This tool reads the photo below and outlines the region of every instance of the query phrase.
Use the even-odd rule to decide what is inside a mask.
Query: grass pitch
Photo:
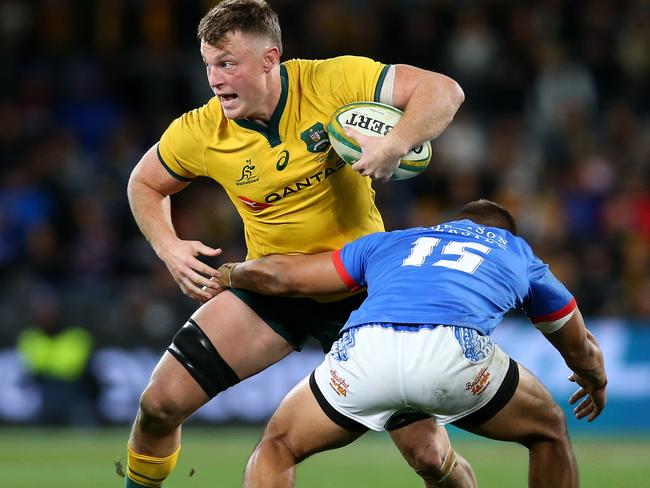
[[[115,461],[125,462],[125,445],[129,430],[125,428],[90,430],[51,430],[16,428],[0,429],[0,486],[10,488],[97,488],[122,487],[124,482],[116,472]],[[365,488],[422,487],[421,481],[407,466],[386,435],[370,433],[346,448],[319,454],[300,465],[297,472],[297,486],[307,488]],[[190,426],[185,428],[181,456],[176,470],[164,485],[169,488],[241,487],[242,470],[249,455],[263,427],[235,428]],[[648,436],[633,436],[575,437],[573,443],[580,468],[582,485],[589,488],[610,487],[650,487],[650,441]],[[518,488],[526,486],[527,450],[516,445],[485,440],[450,430],[454,447],[467,458],[474,468],[481,487]]]

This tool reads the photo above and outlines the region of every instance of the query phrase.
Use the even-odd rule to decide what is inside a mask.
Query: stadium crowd
[[[454,122],[434,144],[434,163],[414,180],[374,185],[388,229],[430,224],[448,217],[467,201],[483,197],[503,203],[514,212],[524,236],[574,294],[585,316],[624,316],[650,325],[650,6],[642,0],[546,0],[533,2],[430,0],[270,1],[283,20],[284,59],[359,54],[388,63],[398,60],[444,73],[459,81],[467,98]],[[64,0],[0,2],[0,277],[0,346],[11,346],[39,306],[39,293],[59,299],[65,324],[87,327],[99,344],[164,346],[195,306],[181,292],[136,228],[126,200],[126,181],[138,159],[175,117],[205,102],[210,97],[194,31],[200,18],[214,2],[194,0],[99,0],[95,2]],[[224,248],[223,262],[244,258],[241,223],[222,191],[209,182],[195,182],[192,190],[174,199],[174,216],[179,235]]]

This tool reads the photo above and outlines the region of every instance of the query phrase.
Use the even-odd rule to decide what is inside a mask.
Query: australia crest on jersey
[[[327,132],[326,132],[322,123],[318,122],[300,134],[301,139],[307,146],[307,151],[314,153],[323,152],[327,150],[330,144]]]
[[[247,159],[242,169],[241,176],[238,180],[234,183],[239,186],[248,184],[256,182],[260,179],[255,173],[256,166],[252,163],[252,159]]]

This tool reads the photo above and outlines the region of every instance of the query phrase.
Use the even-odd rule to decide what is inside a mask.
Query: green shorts
[[[367,296],[365,292],[337,301],[326,303],[318,302],[310,298],[294,298],[263,295],[248,291],[237,289],[229,289],[254,311],[277,333],[293,345],[296,350],[301,350],[308,337],[314,337],[321,345],[324,352],[328,352],[333,342],[338,339],[340,330],[349,317],[350,313],[358,308]]]

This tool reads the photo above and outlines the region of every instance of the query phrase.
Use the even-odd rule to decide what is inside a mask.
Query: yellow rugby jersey
[[[218,98],[214,97],[206,105],[185,114],[174,121],[161,137],[158,148],[158,155],[165,168],[177,178],[187,182],[200,175],[212,178],[224,188],[243,220],[249,259],[271,254],[313,253],[340,248],[343,244],[368,233],[384,230],[382,219],[375,205],[375,195],[370,178],[362,177],[341,160],[331,147],[325,129],[332,113],[342,105],[358,101],[378,101],[388,66],[363,57],[344,56],[325,60],[289,60],[280,65],[282,90],[279,102],[267,127],[243,119],[231,120],[224,117]]]

